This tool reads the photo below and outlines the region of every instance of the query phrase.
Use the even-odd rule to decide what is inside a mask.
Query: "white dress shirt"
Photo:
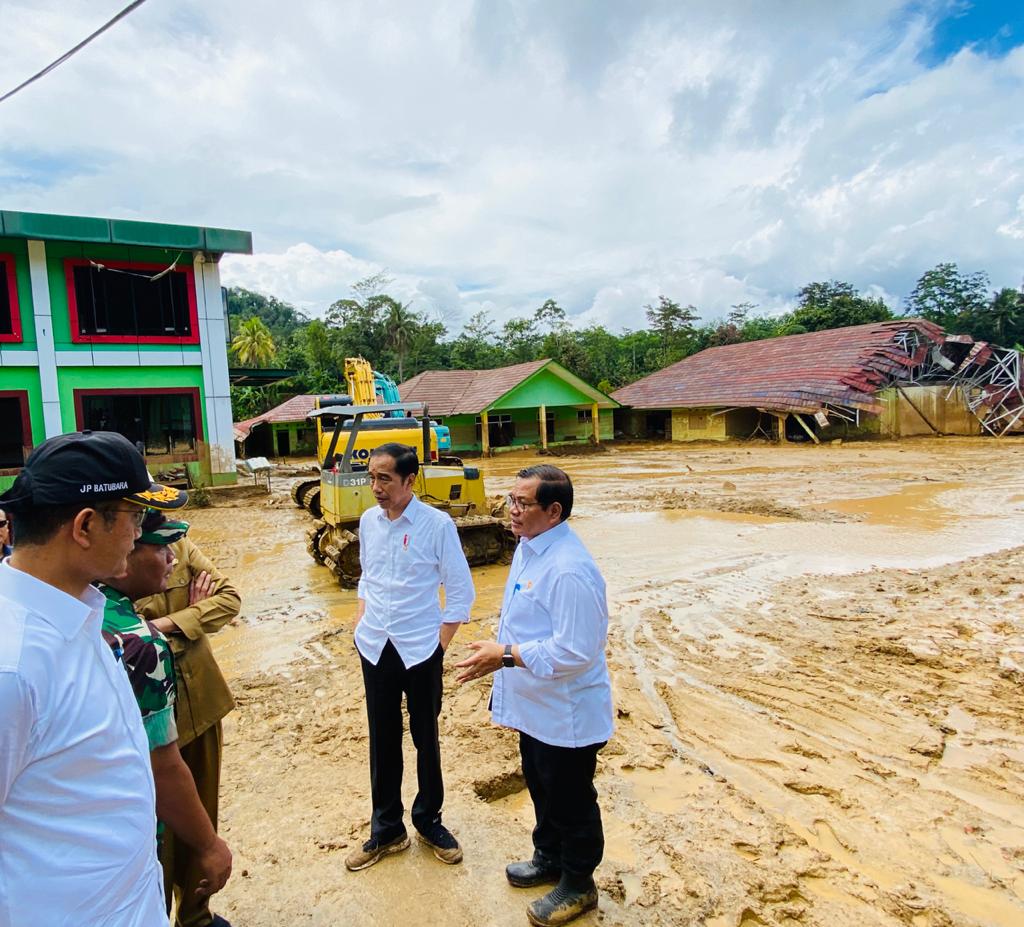
[[[517,547],[506,586],[497,638],[501,644],[517,644],[524,667],[502,668],[494,673],[491,707],[493,720],[555,747],[581,747],[608,741],[613,731],[611,689],[605,654],[608,620],[605,583],[593,559],[575,533],[564,522],[530,539],[522,539]]]
[[[90,587],[79,600],[4,563],[0,563],[0,927],[159,927],[166,924],[160,867],[157,861],[155,795],[147,738],[127,674],[101,636],[104,595]]]
[[[427,660],[438,647],[441,623],[467,623],[475,592],[468,564],[453,520],[449,515],[422,502],[414,496],[398,519],[390,520],[384,510],[377,506],[364,512],[360,520],[359,536],[362,573],[358,586],[358,598],[365,600],[365,612],[356,629],[355,641],[360,653],[375,666],[390,639],[407,669]],[[439,588],[442,583],[445,588],[445,609],[440,607]]]

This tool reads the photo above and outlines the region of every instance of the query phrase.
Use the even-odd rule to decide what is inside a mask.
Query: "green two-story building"
[[[0,211],[0,490],[11,483],[32,447],[50,436],[83,429],[119,431],[137,445],[154,475],[187,469],[192,479],[215,485],[236,480],[228,371],[226,319],[218,263],[224,253],[252,253],[250,232],[127,220]]]

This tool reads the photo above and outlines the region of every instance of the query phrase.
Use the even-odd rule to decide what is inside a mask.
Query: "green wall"
[[[590,395],[579,390],[548,369],[543,368],[491,405],[491,410],[507,411],[518,408],[536,408],[540,406],[590,405],[594,400]]]
[[[29,412],[31,423],[31,439],[33,444],[39,444],[45,437],[40,381],[37,368],[11,367],[2,367],[0,371],[0,390],[26,391],[28,395]],[[14,482],[15,476],[0,476],[0,492],[5,490]]]
[[[200,392],[202,427],[201,437],[204,442],[208,441],[208,436],[201,368],[176,366],[169,367],[58,367],[58,388],[61,406],[62,426],[65,432],[78,430],[75,416],[74,389],[146,389],[174,387],[182,388],[189,387],[198,388]]]
[[[128,261],[169,265],[181,254],[178,267],[192,269],[192,256],[190,252],[182,252],[176,249],[163,249],[104,244],[89,244],[58,242],[46,242],[48,286],[50,297],[55,346],[56,351],[77,351],[90,352],[94,349],[105,351],[138,351],[140,344],[112,344],[73,343],[71,336],[64,260],[68,258],[117,261]],[[193,349],[199,351],[199,345],[161,344],[146,344],[141,346],[147,351],[177,351]]]
[[[578,422],[577,407],[561,407],[547,408],[555,417],[553,433],[548,435],[549,444],[562,443],[587,443],[592,433],[591,422]],[[539,408],[510,410],[489,410],[490,415],[509,414],[517,428],[511,447],[540,445]],[[443,422],[450,429],[452,437],[452,450],[457,451],[478,451],[482,449],[476,434],[475,415],[461,415],[444,417]],[[613,414],[611,409],[599,410],[599,425],[601,441],[611,440],[613,436]]]

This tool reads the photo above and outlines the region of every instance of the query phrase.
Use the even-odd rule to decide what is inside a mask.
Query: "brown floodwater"
[[[1001,509],[1002,498],[994,494],[992,510],[966,514],[954,507],[956,494],[965,483],[941,481],[909,483],[890,493],[845,497],[837,480],[838,497],[810,502],[807,509],[851,516],[856,520],[832,523],[700,508],[646,510],[645,501],[658,489],[677,486],[679,480],[679,449],[659,445],[558,460],[574,477],[577,499],[572,524],[602,567],[613,605],[649,583],[669,582],[700,588],[701,595],[670,611],[671,621],[695,634],[716,634],[721,647],[740,646],[744,638],[722,617],[724,608],[751,600],[773,583],[808,573],[840,574],[893,566],[930,567],[1024,542],[1021,501]],[[234,507],[190,511],[194,538],[210,552],[244,595],[243,618],[216,638],[218,658],[231,673],[282,668],[307,654],[308,640],[327,629],[352,630],[356,605],[355,591],[341,589],[304,551],[308,514],[285,502],[283,494],[289,480],[275,485],[275,506],[244,505],[244,519]],[[475,620],[489,617],[499,611],[508,566],[492,565],[472,570],[478,595],[471,614]],[[514,452],[479,461],[490,495],[509,491],[517,471],[538,461],[534,455]],[[765,491],[764,474],[779,473],[780,465],[707,468],[715,476],[750,477],[752,490]],[[606,503],[621,504],[624,495],[636,511],[601,511]],[[855,482],[858,493],[867,489],[862,480]],[[789,458],[794,452],[779,448],[781,456]]]

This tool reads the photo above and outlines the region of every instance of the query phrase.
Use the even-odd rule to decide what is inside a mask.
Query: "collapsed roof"
[[[909,318],[709,348],[614,392],[612,397],[622,404],[645,409],[694,408],[753,408],[776,413],[822,413],[847,417],[883,411],[876,392],[889,386],[946,382],[963,393],[967,405],[991,434],[1003,434],[1024,416],[1019,352],[973,339],[965,335],[946,335],[940,327],[923,319]]]

